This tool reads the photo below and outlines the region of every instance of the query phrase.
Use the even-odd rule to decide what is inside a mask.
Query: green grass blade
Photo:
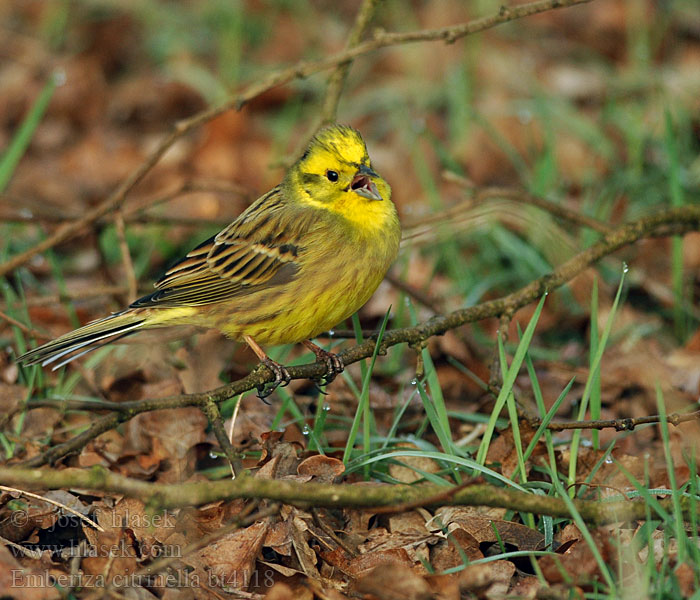
[[[656,390],[657,403],[660,419],[659,423],[662,437],[667,472],[672,493],[673,512],[674,512],[673,524],[677,541],[678,550],[677,561],[681,563],[685,562],[687,555],[687,535],[685,530],[682,507],[681,506],[681,495],[678,488],[674,464],[670,446],[670,438],[667,417],[667,413],[662,391],[657,381]]]
[[[623,271],[614,301],[609,315],[594,358],[591,371],[587,380],[581,400],[577,419],[580,421],[584,420],[587,411],[593,383],[592,373],[599,368],[603,353],[611,332],[614,319],[621,296],[626,274],[628,270],[627,265],[624,265]],[[576,481],[577,456],[581,437],[581,429],[576,429],[572,436],[568,480],[571,497],[575,495],[575,489],[573,485]]]
[[[50,77],[14,136],[5,152],[0,158],[0,194],[4,191],[17,165],[24,154],[46,110],[55,90],[63,75],[54,73]]]
[[[674,331],[678,340],[683,341],[687,333],[687,322],[685,309],[686,303],[686,294],[684,288],[683,241],[681,236],[674,236],[672,240],[671,257],[671,276],[674,299],[673,311]],[[684,203],[684,196],[681,182],[680,165],[680,155],[671,113],[667,108],[665,112],[665,134],[664,139],[668,161],[668,184],[672,207],[681,207]]]
[[[370,362],[369,367],[364,371],[363,384],[358,405],[351,427],[343,454],[343,462],[347,464],[354,446],[360,423],[364,419],[369,426],[369,387],[371,375],[373,370],[384,333],[388,323],[390,312],[390,308],[386,314],[382,323]],[[365,455],[372,449],[368,447],[370,439],[365,430]]]
[[[555,472],[551,472],[551,478],[558,495],[566,505],[573,519],[584,538],[608,587],[608,592],[612,598],[617,598],[616,587],[609,570],[585,522],[581,516],[569,495],[558,480]]]
[[[506,398],[506,403],[518,461],[518,470],[512,475],[515,476],[519,471],[521,482],[527,483],[527,476],[523,454],[519,425],[519,421],[513,393],[511,391]],[[499,360],[502,373],[502,379],[505,380],[507,373],[507,359],[503,342],[502,336],[498,335],[498,340]]]
[[[367,457],[360,457],[347,466],[346,473],[354,472],[366,464],[370,464],[386,460],[391,458],[404,457],[431,458],[441,462],[458,465],[478,472],[501,482],[520,491],[530,493],[527,489],[497,472],[482,465],[471,459],[464,457],[453,456],[438,452],[410,450],[396,450],[388,453]]]
[[[547,428],[562,403],[567,396],[575,380],[575,377],[572,378],[549,410],[544,415],[539,426],[527,448],[523,454],[523,460],[528,461],[536,446],[537,442],[544,433],[548,449],[551,447],[553,452],[551,433]],[[541,411],[544,410],[544,404],[542,401]],[[528,368],[532,364],[529,363]],[[541,390],[539,396],[541,397]]]
[[[444,431],[450,435],[450,428],[448,416],[443,394],[434,364],[427,348],[423,348],[421,352],[424,367],[425,379],[429,387],[430,394],[437,416]],[[445,447],[444,450],[451,453],[452,441],[450,436],[450,443],[449,448]]]
[[[599,343],[598,318],[598,280],[594,277],[591,299],[590,332],[589,364],[590,372],[592,378],[590,408],[590,415],[592,420],[599,420],[601,415],[601,393],[600,364],[594,367],[595,357],[597,354]],[[591,433],[593,447],[594,451],[599,449],[599,431],[594,429]]]
[[[434,402],[424,389],[420,381],[417,385],[417,389],[422,401],[426,414],[431,426],[436,434],[444,452],[451,455],[455,455],[458,453],[455,450],[449,429],[445,429]]]
[[[510,393],[531,341],[546,298],[546,293],[540,301],[522,337],[514,355],[513,361],[508,370],[504,379],[502,387],[497,399],[493,410],[491,414],[478,451],[476,461],[481,465],[485,464],[486,457],[498,417],[505,404]]]

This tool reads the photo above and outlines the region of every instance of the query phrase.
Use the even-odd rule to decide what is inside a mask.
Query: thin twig
[[[76,300],[86,300],[108,296],[112,296],[124,294],[129,290],[124,286],[95,286],[89,289],[75,290],[68,290],[64,293],[26,299],[13,305],[20,308],[25,302],[28,307],[40,306],[60,304],[64,302],[70,302]]]
[[[323,516],[318,508],[312,508],[311,511],[312,515],[317,526],[351,557],[357,556],[357,552],[350,547],[346,542],[339,537]]]
[[[509,486],[499,486],[483,483],[471,485],[446,498],[444,487],[437,484],[407,485],[402,484],[371,486],[348,484],[329,484],[288,480],[258,478],[245,474],[232,480],[185,482],[173,484],[152,483],[124,477],[99,466],[94,466],[89,469],[71,469],[55,470],[0,467],[0,480],[25,487],[39,487],[43,489],[79,488],[135,497],[155,509],[164,509],[188,506],[197,506],[221,500],[230,500],[238,498],[264,498],[301,507],[370,508],[410,504],[414,506],[467,505],[495,507],[556,517],[571,517],[568,505],[559,498],[521,491]],[[573,503],[578,513],[587,523],[602,524],[656,517],[656,505],[650,506],[642,501],[614,500],[604,502],[575,499]],[[698,506],[682,499],[682,508],[685,515],[691,518],[692,513],[698,513]],[[673,510],[672,499],[659,500],[660,510]]]
[[[52,337],[26,325],[14,318],[4,312],[0,311],[0,318],[15,326],[29,336],[38,339],[44,340],[48,340],[52,339]]]
[[[674,413],[667,415],[665,419],[660,415],[654,415],[631,418],[627,418],[604,420],[576,421],[566,422],[550,422],[548,429],[552,431],[560,431],[576,429],[599,429],[613,428],[617,431],[633,431],[638,425],[659,423],[665,421],[675,426],[685,422],[700,420],[700,411],[696,411],[689,413]],[[539,419],[535,418],[532,422],[537,426]]]
[[[679,208],[669,209],[621,226],[602,237],[599,241],[561,265],[549,274],[535,280],[517,291],[500,298],[487,301],[475,306],[436,316],[416,326],[386,331],[379,350],[379,354],[385,354],[388,348],[403,342],[415,346],[425,343],[427,339],[471,322],[510,314],[563,285],[604,257],[643,238],[656,236],[659,229],[668,230],[672,224],[676,233],[700,230],[700,206],[689,205]],[[256,368],[246,377],[208,392],[196,394],[186,394],[157,399],[151,399],[119,403],[119,412],[94,421],[86,431],[67,441],[50,448],[43,453],[23,462],[24,466],[38,466],[55,461],[69,453],[78,451],[92,439],[136,415],[146,411],[187,406],[204,406],[208,401],[221,402],[270,382],[274,376],[265,368]],[[371,357],[377,340],[369,339],[338,354],[346,365]],[[315,379],[325,374],[325,364],[314,363],[286,368],[292,379]]]
[[[28,558],[33,559],[40,559],[43,551],[39,549],[33,550],[20,545],[5,538],[0,535],[0,543],[11,547],[21,554]]]
[[[243,472],[242,455],[234,449],[225,430],[222,418],[217,405],[211,400],[204,404],[202,410],[206,415],[211,425],[216,438],[230,465],[234,478]]]
[[[439,304],[439,301],[432,298],[427,294],[402,280],[392,272],[388,272],[384,278],[396,288],[405,293],[419,303],[430,309],[433,313],[438,314],[441,312]]]
[[[353,61],[349,60],[339,64],[331,74],[328,80],[325,96],[321,113],[321,126],[335,122],[337,117],[337,110],[343,88]],[[357,46],[369,26],[380,0],[364,0],[358,12],[354,23],[348,36],[345,48],[348,49]]]
[[[60,502],[28,491],[10,487],[4,485],[0,485],[0,490],[10,493],[15,493],[39,500],[55,506],[77,517],[84,522],[101,532],[105,530],[97,523],[68,506]]]
[[[475,203],[484,203],[492,199],[507,199],[536,206],[563,220],[567,221],[579,226],[586,227],[603,234],[610,232],[614,227],[597,219],[593,218],[541,197],[528,193],[521,189],[496,187],[478,188],[467,179],[447,170],[442,177],[447,181],[457,183],[470,194],[470,206]],[[452,208],[456,213],[460,208],[460,204]]]
[[[202,180],[196,179],[178,183],[173,189],[150,196],[135,198],[123,206],[123,215],[125,223],[165,223],[191,225],[228,224],[231,219],[217,219],[195,218],[150,214],[144,212],[159,205],[185,195],[197,192],[232,195],[238,196],[244,199],[250,199],[253,195],[251,191],[237,184],[223,180]],[[0,194],[0,222],[20,222],[35,223],[39,222],[58,223],[81,220],[84,211],[67,211],[55,207],[45,208],[36,200],[37,205],[30,210],[11,208],[22,205],[21,199],[6,194]],[[109,222],[109,219],[97,219],[97,222]]]
[[[314,61],[301,61],[287,68],[272,73],[259,82],[249,85],[243,92],[220,105],[200,112],[176,123],[171,132],[166,135],[151,153],[118,187],[106,200],[87,211],[79,221],[61,224],[56,231],[34,246],[0,264],[0,278],[24,264],[34,256],[70,239],[87,226],[120,207],[128,194],[152,169],[175,143],[187,133],[233,108],[238,110],[263,93],[297,79],[307,77],[386,47],[418,42],[437,41],[452,43],[465,36],[488,29],[507,22],[539,13],[589,2],[591,0],[537,0],[533,2],[512,7],[501,7],[497,13],[454,26],[403,33],[379,33],[372,39],[327,57]]]
[[[127,282],[128,296],[129,304],[137,299],[137,293],[138,285],[130,252],[126,236],[126,231],[123,213],[120,207],[115,211],[114,220],[117,238],[119,244],[121,256]]]

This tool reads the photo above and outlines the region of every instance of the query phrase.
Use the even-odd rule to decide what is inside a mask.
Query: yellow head
[[[302,156],[290,170],[285,180],[285,184],[300,201],[338,213],[353,221],[368,225],[378,216],[395,215],[395,210],[390,200],[391,188],[372,168],[365,144],[359,132],[352,128],[340,125],[334,125],[323,129],[317,133]]]

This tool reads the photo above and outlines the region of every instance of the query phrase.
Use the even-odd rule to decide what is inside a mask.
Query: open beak
[[[359,195],[370,200],[383,200],[382,196],[380,195],[376,186],[371,180],[370,176],[378,176],[373,170],[366,166],[362,165],[353,179],[349,188]]]

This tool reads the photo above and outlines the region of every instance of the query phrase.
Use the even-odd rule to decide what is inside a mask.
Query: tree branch
[[[338,65],[330,76],[328,82],[322,109],[321,126],[336,121],[337,110],[343,88],[353,61],[349,60]],[[359,10],[355,21],[348,37],[346,44],[346,49],[355,47],[360,41],[370,23],[378,4],[380,0],[364,0]]]
[[[254,98],[270,90],[299,78],[304,78],[347,62],[385,47],[424,41],[444,41],[450,44],[462,37],[491,28],[506,22],[554,9],[585,3],[591,0],[537,0],[533,2],[513,7],[501,7],[498,13],[451,27],[402,33],[380,33],[373,39],[320,60],[312,61],[301,61],[294,65],[271,74],[258,83],[249,85],[244,91],[220,105],[200,112],[175,124],[171,132],[166,135],[143,163],[132,172],[105,201],[88,210],[81,220],[60,225],[55,232],[31,248],[0,264],[0,277],[21,266],[34,256],[70,239],[84,228],[122,205],[128,193],[146,176],[178,139],[194,129],[233,108],[239,110]]]
[[[517,291],[502,297],[444,315],[435,316],[416,326],[385,331],[379,352],[386,355],[386,349],[401,343],[417,345],[434,336],[469,323],[514,312],[569,281],[602,258],[645,237],[656,237],[660,231],[672,229],[676,234],[700,229],[700,206],[686,206],[664,211],[621,226],[602,237],[599,241],[562,264],[551,273],[535,280]],[[244,378],[205,393],[179,395],[162,398],[101,405],[119,413],[99,418],[83,433],[20,464],[33,467],[54,462],[69,453],[77,451],[92,439],[136,415],[147,411],[192,406],[203,406],[209,402],[221,402],[272,381],[273,376],[267,368],[259,366]],[[370,339],[362,343],[339,352],[345,366],[372,356],[377,341]],[[310,364],[287,367],[291,379],[311,379],[325,375],[325,365],[315,362]],[[57,402],[55,406],[62,406],[64,402]]]
[[[700,410],[688,413],[681,414],[677,413],[668,414],[665,418],[660,415],[654,415],[631,418],[627,418],[604,420],[576,421],[566,422],[550,422],[548,429],[552,431],[560,431],[576,429],[594,429],[598,430],[608,428],[613,428],[617,431],[633,431],[638,425],[659,423],[665,421],[675,426],[685,422],[700,420]],[[537,427],[541,421],[539,418],[534,418],[531,423]]]
[[[0,467],[0,481],[23,488],[43,489],[80,489],[113,493],[139,498],[154,510],[199,505],[217,501],[244,498],[270,499],[302,507],[364,508],[387,507],[400,505],[421,506],[462,505],[495,507],[556,517],[571,517],[568,507],[561,499],[519,491],[510,487],[499,487],[488,484],[473,484],[458,490],[452,495],[446,495],[444,486],[432,484],[414,485],[375,485],[303,483],[287,480],[254,478],[246,473],[233,480],[169,484],[151,483],[124,477],[98,466],[87,469],[72,468],[60,470],[30,469]],[[614,501],[573,500],[575,508],[587,523],[601,524],[632,520],[645,520],[649,514],[654,515],[654,507],[641,500],[635,501],[624,500]],[[672,499],[658,501],[663,509],[672,511]],[[686,515],[699,509],[683,505]]]

